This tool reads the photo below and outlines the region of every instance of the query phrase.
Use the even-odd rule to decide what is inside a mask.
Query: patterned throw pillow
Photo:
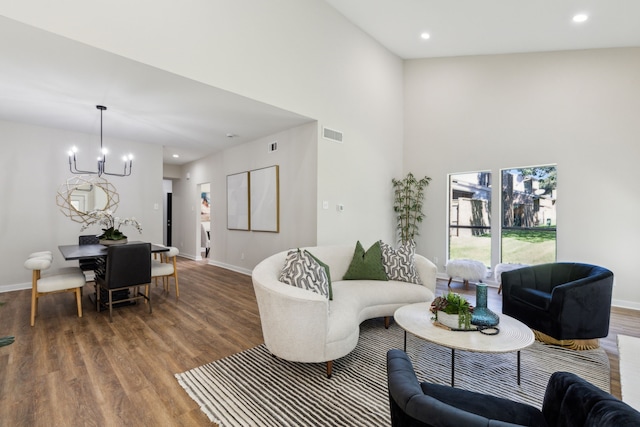
[[[307,252],[298,250],[288,252],[285,264],[280,274],[279,281],[299,288],[313,291],[326,297],[329,296],[328,286],[329,282],[324,268]]]
[[[376,280],[386,281],[389,280],[382,264],[382,256],[379,242],[374,243],[366,252],[358,240],[354,253],[353,258],[348,269],[342,280]]]
[[[311,256],[319,265],[323,267],[327,276],[328,282],[328,294],[329,300],[333,300],[333,295],[331,278],[330,269],[329,265],[328,265],[322,261],[320,259],[309,252],[305,250],[305,252]]]
[[[415,266],[415,242],[411,241],[401,245],[396,249],[381,241],[380,242],[382,253],[382,258],[384,269],[390,280],[394,280],[418,284],[422,284]]]

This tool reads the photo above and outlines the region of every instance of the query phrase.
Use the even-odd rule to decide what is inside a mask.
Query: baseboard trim
[[[612,306],[620,308],[623,308],[635,310],[640,310],[640,303],[633,302],[622,300],[613,299],[612,302]]]
[[[209,260],[208,265],[216,266],[222,268],[250,276],[252,274],[252,270],[250,270],[232,265],[231,265],[213,260]]]
[[[16,291],[22,290],[31,289],[33,283],[29,282],[24,282],[26,283],[22,283],[10,285],[4,285],[0,286],[0,293]]]

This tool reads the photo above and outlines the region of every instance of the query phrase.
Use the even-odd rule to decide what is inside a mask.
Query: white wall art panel
[[[248,172],[227,175],[227,229],[238,230],[249,230],[249,218],[248,181]]]
[[[250,227],[252,231],[256,231],[279,232],[279,165],[250,171]]]

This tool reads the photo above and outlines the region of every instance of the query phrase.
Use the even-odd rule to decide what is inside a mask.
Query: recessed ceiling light
[[[422,32],[424,33],[421,33],[420,37],[424,40],[426,40],[430,38],[430,34],[426,32]]]
[[[175,158],[179,158],[179,155],[177,154],[173,154],[172,157]]]
[[[572,17],[573,22],[580,23],[584,22],[588,20],[588,15],[584,14],[577,14]]]

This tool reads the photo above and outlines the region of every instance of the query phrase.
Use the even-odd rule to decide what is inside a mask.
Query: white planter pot
[[[445,326],[454,329],[460,329],[461,327],[459,323],[459,314],[448,314],[442,311],[437,311],[437,321]]]
[[[101,239],[100,238],[99,243],[102,245],[108,246],[113,245],[125,244],[127,243],[127,239],[126,238],[124,239],[117,240]]]

